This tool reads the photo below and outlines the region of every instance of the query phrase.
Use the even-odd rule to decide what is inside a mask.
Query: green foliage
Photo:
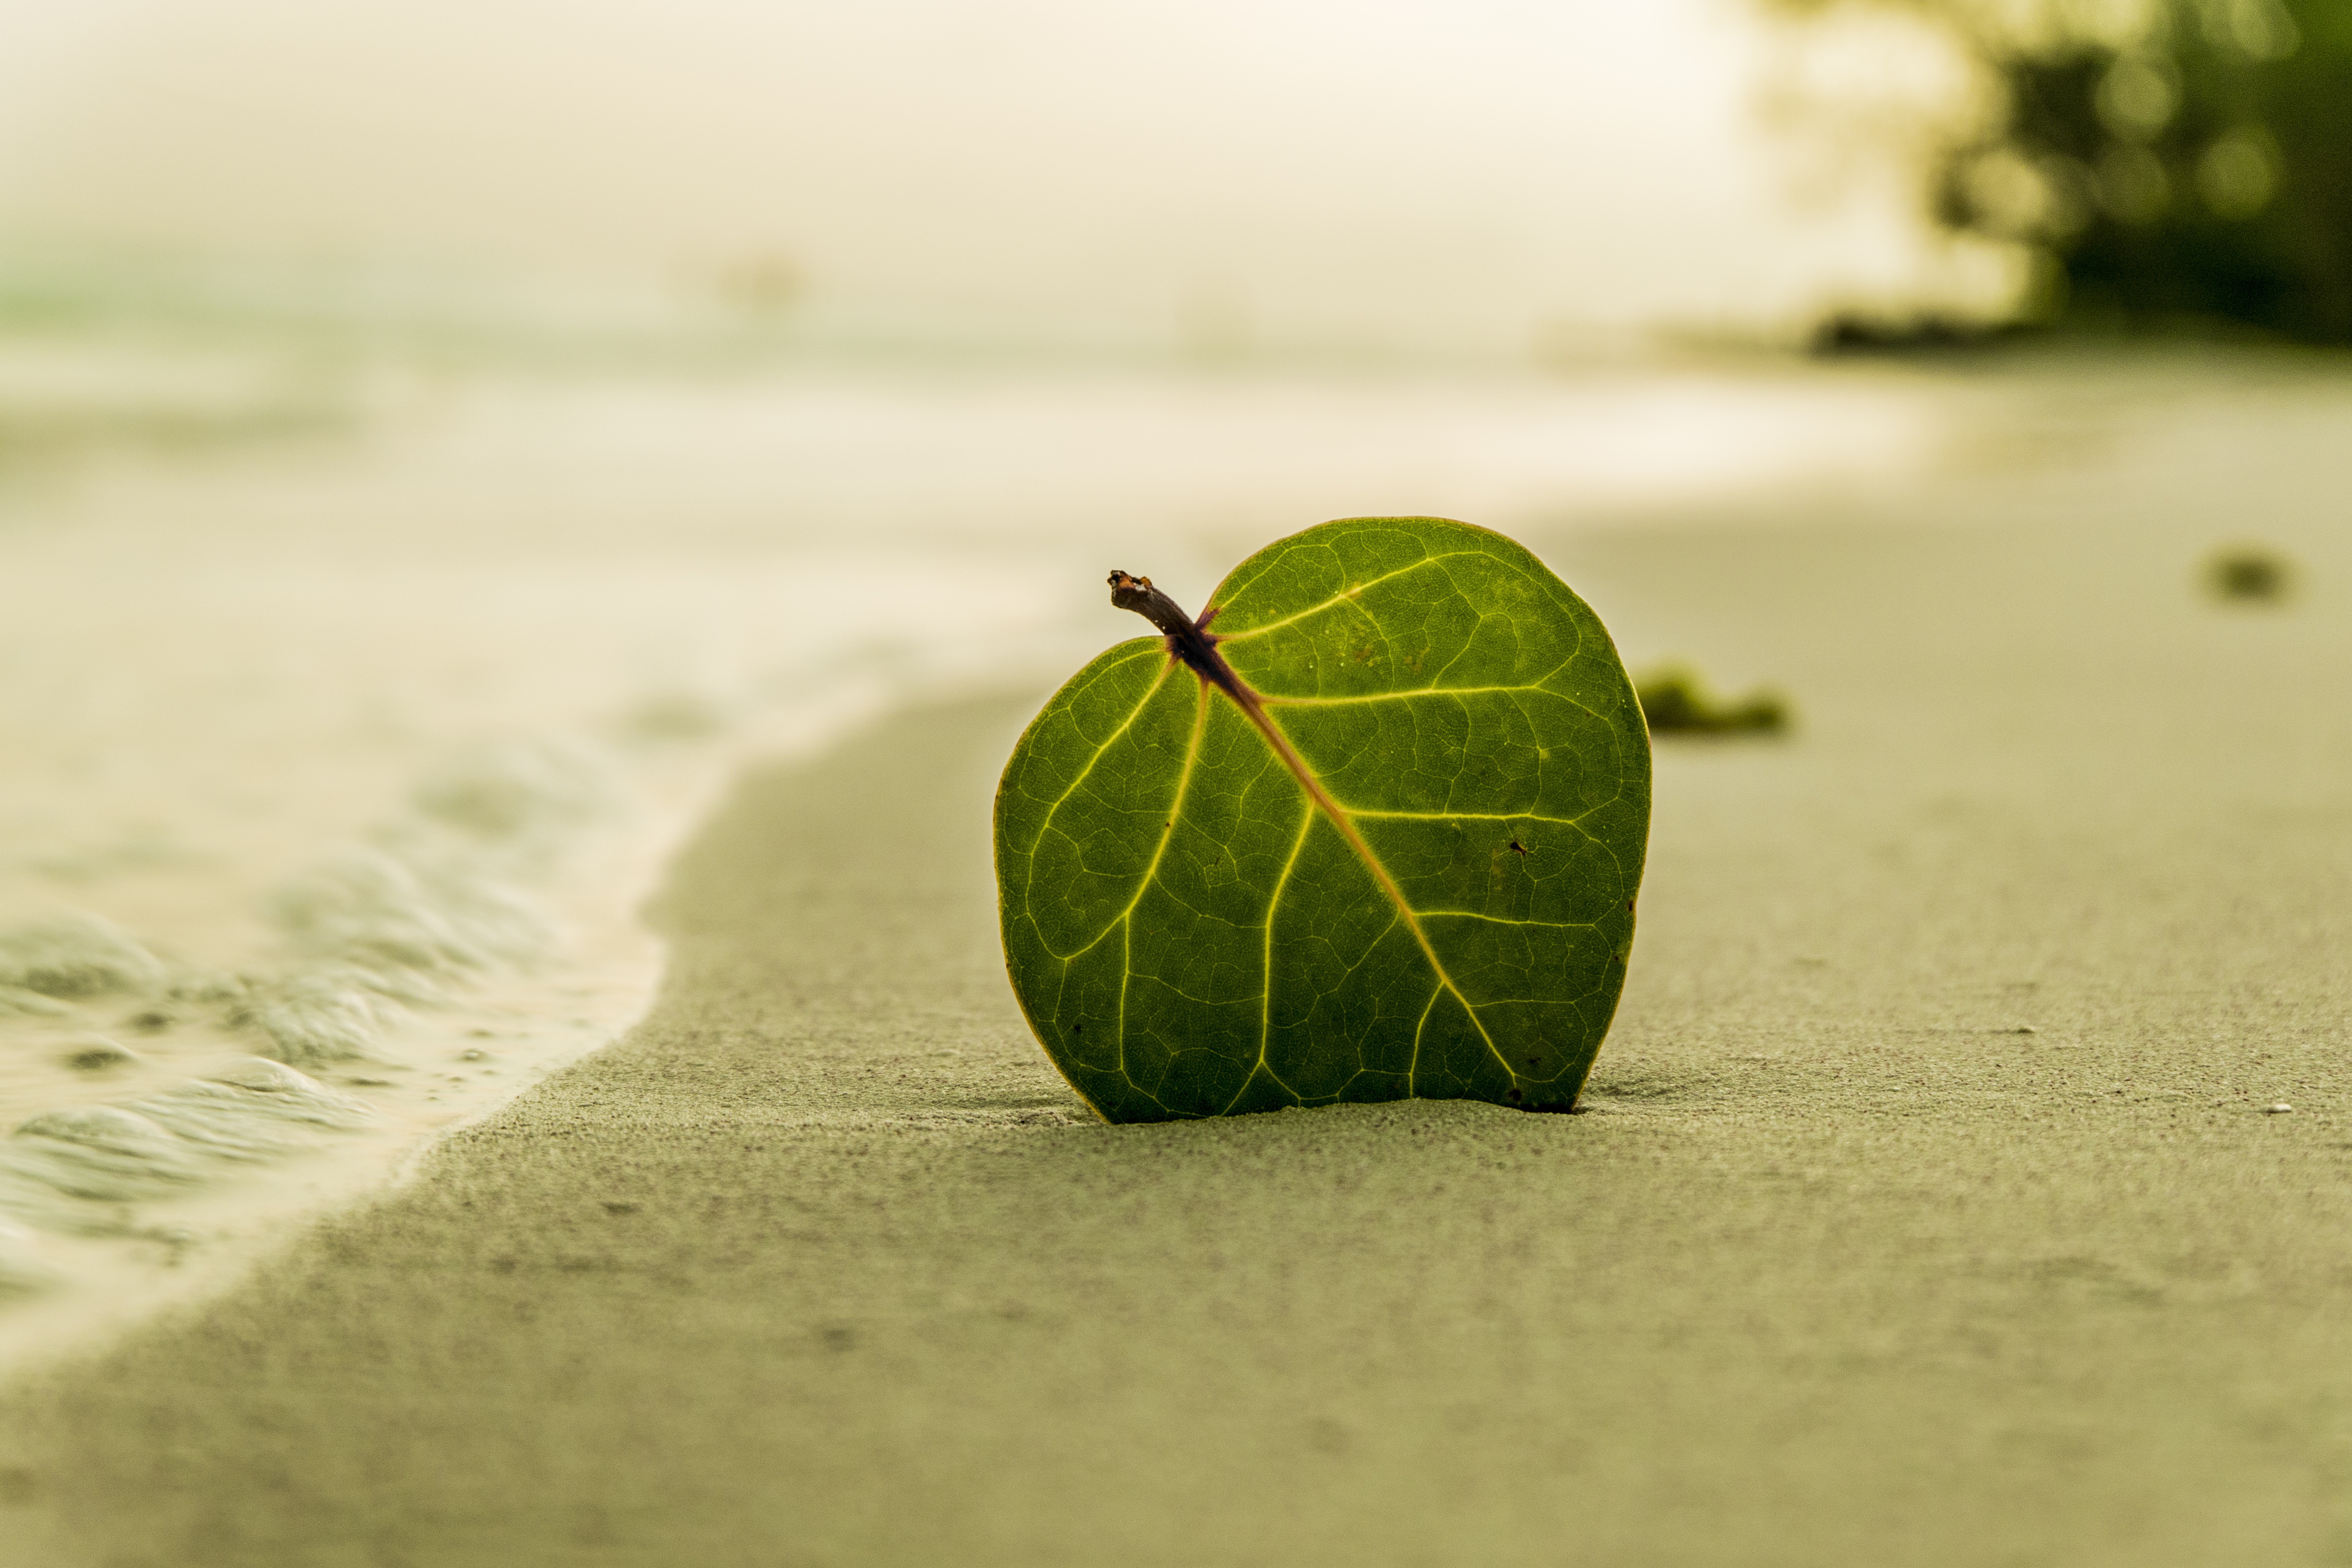
[[[2352,6],[2344,0],[2147,0],[2136,32],[2099,32],[2084,24],[2102,9],[2050,3],[1991,5],[1982,0],[1872,0],[1940,20],[2000,85],[2007,107],[1984,138],[1948,149],[1936,176],[1935,214],[1948,228],[2033,245],[2051,260],[2049,297],[2027,305],[2033,313],[2080,328],[2137,330],[2220,320],[2309,342],[2352,342]],[[1824,11],[1819,0],[1763,0],[1769,6],[1799,13]],[[1870,329],[1846,324],[1844,337],[1866,340]]]
[[[1181,638],[1139,637],[1101,654],[1054,697],[1019,742],[997,795],[996,848],[1008,971],[1032,1028],[1076,1090],[1109,1121],[1149,1121],[1398,1098],[1473,1098],[1535,1109],[1572,1108],[1622,989],[1646,838],[1651,762],[1640,709],[1607,633],[1591,609],[1525,549],[1492,532],[1438,519],[1362,519],[1327,523],[1271,545],[1234,570],[1202,618],[1216,644],[1204,671],[1171,651]]]
[[[2081,324],[2156,325],[2190,316],[2225,319],[2312,341],[2352,341],[2352,34],[2343,0],[2246,0],[2227,5],[2175,0],[2161,10],[2168,23],[2137,47],[2081,44],[2002,59],[2013,106],[2006,138],[2053,191],[2040,237],[2062,258],[2068,288],[2064,313]],[[1969,198],[1969,161],[1960,159],[1946,182],[1947,216],[1966,226],[1990,227],[1998,217]]]

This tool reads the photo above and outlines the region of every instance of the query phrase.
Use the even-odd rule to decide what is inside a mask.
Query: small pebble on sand
[[[2274,1115],[2291,1113],[2294,1108],[2291,1104],[2284,1102],[2276,1102],[2264,1107],[2265,1114]]]

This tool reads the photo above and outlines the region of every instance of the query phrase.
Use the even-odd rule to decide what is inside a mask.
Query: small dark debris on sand
[[[2271,605],[2287,598],[2294,585],[2295,573],[2293,563],[2278,553],[2258,546],[2236,546],[2221,550],[2209,559],[2204,571],[2205,584],[2215,598],[2237,604]]]

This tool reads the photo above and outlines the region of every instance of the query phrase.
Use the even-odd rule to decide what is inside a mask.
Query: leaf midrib
[[[1407,1073],[1408,1089],[1416,1089],[1421,1037],[1439,994],[1453,994],[1491,1054],[1515,1083],[1519,1077],[1493,1038],[1474,1004],[1451,974],[1402,890],[1356,826],[1353,814],[1335,799],[1267,712],[1255,689],[1236,679],[1239,696],[1196,674],[1200,697],[1171,811],[1129,901],[1098,933],[1070,953],[1053,955],[1061,963],[1074,962],[1117,931],[1122,937],[1121,974],[1117,1033],[1120,1072],[1137,1090],[1160,1102],[1126,1073],[1126,1003],[1132,977],[1132,916],[1153,884],[1185,808],[1202,746],[1212,690],[1219,691],[1244,715],[1307,795],[1310,807],[1266,907],[1259,1056],[1251,1074],[1270,1068],[1273,928],[1282,892],[1309,833],[1315,810],[1321,810],[1370,875],[1430,963],[1438,984],[1415,1031],[1414,1058]],[[1046,814],[1046,826],[1091,773],[1095,763],[1133,726],[1180,662],[1172,656],[1122,722]],[[1433,910],[1431,915],[1451,915],[1466,911]],[[1377,818],[1407,814],[1366,813]]]
[[[1320,808],[1370,873],[1422,950],[1438,980],[1440,990],[1453,994],[1492,1055],[1514,1083],[1518,1075],[1487,1030],[1475,1007],[1451,975],[1401,888],[1361,835],[1349,811],[1336,801],[1258,700],[1252,687],[1236,680],[1239,694],[1226,693],[1275,752],[1316,807]],[[1416,1089],[1420,1031],[1417,1026],[1414,1062],[1408,1073],[1408,1089]],[[1261,1060],[1267,1049],[1269,1031],[1262,1027]],[[1269,932],[1276,911],[1270,901],[1267,913]],[[1270,990],[1272,976],[1269,968],[1265,982]]]

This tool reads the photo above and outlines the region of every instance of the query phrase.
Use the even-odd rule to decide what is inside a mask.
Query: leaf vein
[[[1349,586],[1322,602],[1287,616],[1242,632],[1223,635],[1218,639],[1222,643],[1244,641],[1295,624],[1338,606],[1355,603],[1366,590],[1449,559],[1484,553],[1479,552],[1455,551],[1425,556],[1412,563]]]
[[[1274,970],[1273,960],[1274,929],[1282,900],[1291,875],[1304,849],[1315,818],[1311,805],[1301,813],[1300,827],[1267,904],[1262,955],[1263,973],[1260,1037],[1257,1068],[1265,1069],[1278,1084],[1282,1081],[1266,1064],[1270,1037],[1270,1007]],[[1228,1102],[1224,1113],[1228,1113],[1248,1089],[1249,1077],[1245,1076],[1233,1100]]]

